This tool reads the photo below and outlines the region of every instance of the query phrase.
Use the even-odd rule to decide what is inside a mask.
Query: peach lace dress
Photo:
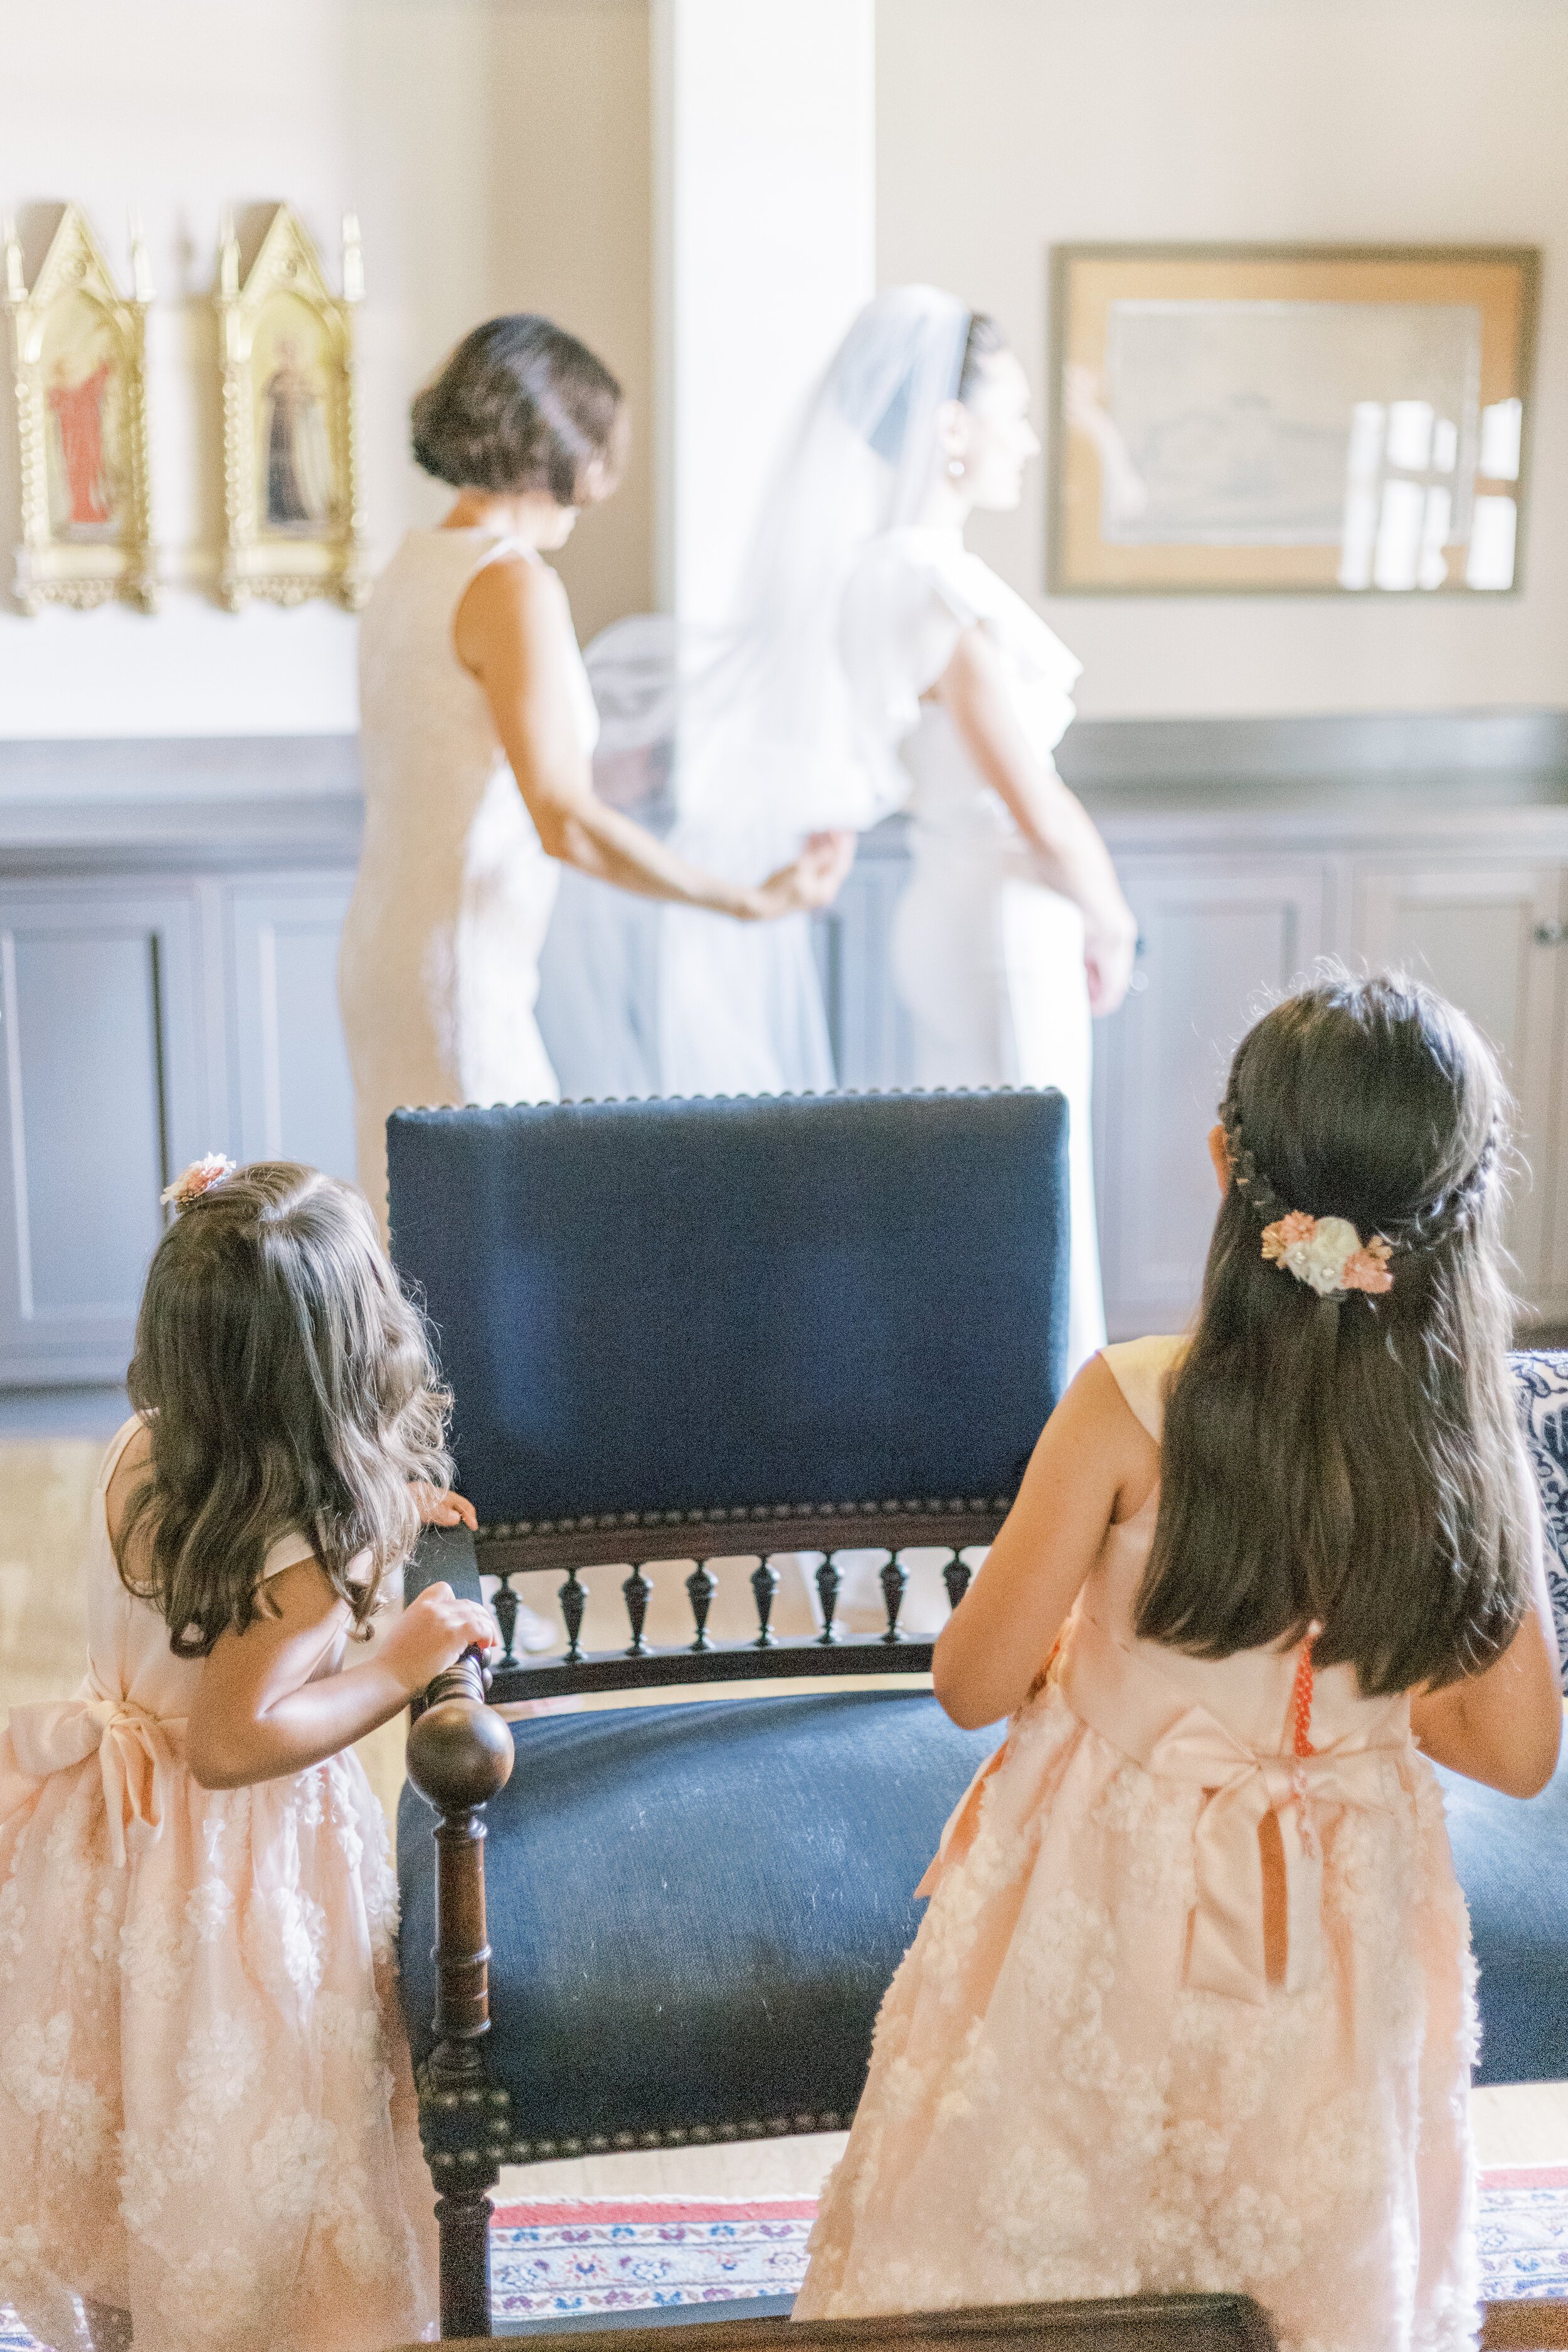
[[[95,1493],[87,1565],[90,1671],[73,1700],[15,1709],[0,1745],[0,2294],[44,2342],[64,2352],[79,2342],[72,2293],[132,2313],[136,2352],[359,2352],[434,2335],[432,2190],[418,2148],[410,2070],[393,1978],[395,1891],[381,1811],[353,1754],[245,1790],[206,1792],[184,1768],[182,1737],[200,1664],[174,1656],[163,1618],[121,1586],[110,1548],[104,1496],[133,1420],[110,1444]],[[269,1575],[310,1555],[309,1540],[291,1536],[272,1547]]]
[[[931,1909],[882,2005],[868,2086],[845,2155],[824,2196],[796,2318],[1162,2290],[1247,2290],[1271,2310],[1287,2352],[1453,2352],[1476,2341],[1468,2084],[1476,2035],[1468,1924],[1434,1773],[1411,1742],[1407,1698],[1363,1700],[1348,1665],[1320,1670],[1312,1692],[1310,1757],[1295,1756],[1296,1654],[1258,1651],[1208,1663],[1136,1639],[1131,1612],[1153,1532],[1158,1494],[1108,1536],[1052,1664],[952,1818],[928,1880]],[[1158,1439],[1165,1378],[1183,1343],[1156,1338],[1105,1349],[1128,1404]]]

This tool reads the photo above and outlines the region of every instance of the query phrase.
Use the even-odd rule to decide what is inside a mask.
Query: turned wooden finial
[[[477,1654],[469,1653],[430,1685],[429,1702],[411,1729],[407,1753],[408,1776],[416,1788],[444,1817],[486,1804],[507,1783],[515,1757],[510,1726],[485,1703],[482,1669]]]

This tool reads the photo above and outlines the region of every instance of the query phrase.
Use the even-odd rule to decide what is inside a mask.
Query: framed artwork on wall
[[[1047,577],[1051,593],[1497,593],[1519,586],[1539,263],[1534,248],[1074,245],[1053,249],[1051,285],[1052,457]]]
[[[242,284],[238,242],[232,222],[226,223],[220,247],[216,297],[222,371],[224,528],[218,578],[219,600],[232,611],[256,597],[289,606],[323,597],[357,610],[364,599],[356,435],[353,321],[363,288],[358,227],[352,215],[344,222],[342,293],[331,293],[312,240],[290,207],[277,205]]]
[[[10,327],[21,511],[13,591],[22,612],[35,615],[47,603],[85,610],[118,598],[150,612],[157,601],[151,533],[145,380],[145,320],[152,295],[145,253],[138,233],[132,239],[132,294],[123,298],[81,209],[66,205],[30,290],[14,223],[4,226],[5,305]]]

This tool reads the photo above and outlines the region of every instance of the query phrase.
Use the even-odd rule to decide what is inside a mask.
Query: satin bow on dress
[[[161,1834],[170,1769],[184,1759],[185,1718],[159,1717],[122,1696],[106,1690],[92,1674],[70,1699],[14,1707],[9,1717],[11,1746],[19,1772],[39,1780],[79,1763],[97,1752],[103,1787],[110,1849],[117,1866],[124,1866],[129,1837],[151,1843]]]
[[[1154,1777],[1205,1792],[1193,1832],[1195,1890],[1183,1981],[1242,2001],[1263,2003],[1271,1979],[1266,1943],[1266,1876],[1262,1831],[1269,1814],[1277,1822],[1283,1870],[1285,1956],[1278,1981],[1293,1993],[1314,1982],[1321,1964],[1323,1862],[1315,1822],[1322,1808],[1387,1802],[1389,1761],[1414,1749],[1404,1706],[1391,1706],[1383,1739],[1361,1730],[1310,1755],[1256,1751],[1162,1670],[1148,1643],[1128,1648],[1087,1613],[1066,1634],[1050,1678],[1079,1721]],[[916,1893],[930,1895],[941,1876],[968,1852],[977,1832],[984,1784],[1004,1762],[1007,1742],[983,1767],[946,1827],[939,1852]]]

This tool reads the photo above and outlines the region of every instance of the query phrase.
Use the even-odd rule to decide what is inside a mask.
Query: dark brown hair
[[[1277,1005],[1242,1040],[1221,1108],[1233,1169],[1208,1255],[1198,1328],[1170,1385],[1164,1421],[1160,1511],[1135,1622],[1141,1635],[1205,1657],[1300,1641],[1318,1620],[1317,1663],[1352,1662],[1366,1696],[1447,1683],[1479,1670],[1507,1647],[1526,1607],[1530,1538],[1523,1458],[1505,1358],[1510,1321],[1500,1242],[1505,1097],[1494,1058],[1468,1019],[1428,990],[1401,978],[1334,975]],[[1261,1254],[1263,1224],[1287,1209],[1342,1218],[1392,1244],[1390,1290],[1323,1297]]]
[[[980,377],[988,363],[1010,347],[994,316],[976,310],[971,314],[960,368],[956,396],[961,403],[968,400],[975,389]]]
[[[382,1577],[411,1552],[421,1525],[409,1488],[416,1478],[444,1488],[451,1473],[443,1441],[449,1399],[436,1383],[422,1319],[399,1289],[363,1198],[349,1186],[294,1162],[257,1162],[239,1170],[183,1208],[155,1250],[141,1307],[127,1389],[151,1432],[150,1473],[132,1494],[116,1549],[121,1581],[164,1615],[177,1655],[204,1657],[226,1629],[243,1633],[258,1616],[264,1559],[272,1542],[291,1531],[306,1535],[329,1580],[361,1628],[375,1606]],[[134,1538],[143,1573],[131,1570]]]
[[[616,378],[583,343],[540,315],[516,314],[490,320],[467,335],[411,405],[413,455],[422,469],[452,486],[504,495],[543,489],[561,506],[582,506],[588,497],[588,469],[597,461],[605,478],[593,495],[607,496],[619,467],[623,391]]]

